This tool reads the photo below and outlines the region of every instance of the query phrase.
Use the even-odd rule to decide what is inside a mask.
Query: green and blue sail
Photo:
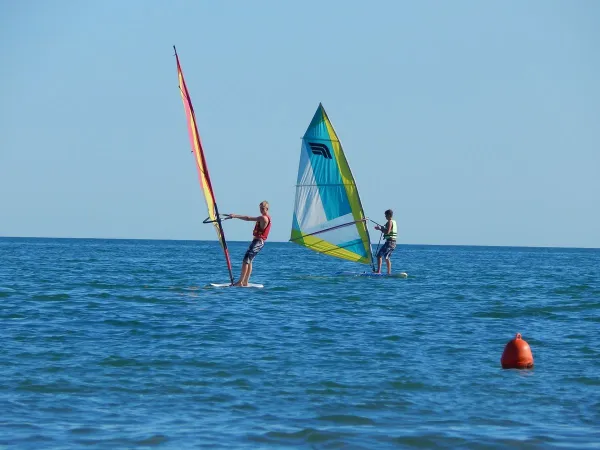
[[[355,181],[337,135],[322,105],[320,104],[302,140],[300,161],[299,165],[293,221],[290,241],[297,243],[317,252],[359,263],[372,264],[372,254],[366,218],[361,203]]]

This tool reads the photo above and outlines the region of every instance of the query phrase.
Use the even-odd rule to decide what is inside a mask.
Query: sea
[[[251,282],[264,284],[264,288],[209,288],[208,283],[228,283],[229,275],[219,243],[207,241],[0,238],[0,449],[225,449],[297,448],[316,449],[444,448],[497,449],[600,448],[600,249],[400,245],[392,255],[393,271],[408,272],[408,278],[373,278],[336,274],[343,271],[359,274],[370,267],[321,255],[291,243],[268,242],[255,260]],[[529,370],[502,369],[500,361],[505,346],[518,332],[531,347],[535,366]],[[248,242],[230,242],[229,247],[236,278]]]

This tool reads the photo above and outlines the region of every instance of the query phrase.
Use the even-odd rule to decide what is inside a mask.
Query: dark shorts
[[[384,245],[380,248],[377,254],[377,258],[381,257],[385,259],[390,259],[391,254],[395,250],[396,246],[396,241],[394,240],[387,240]]]
[[[244,263],[250,264],[254,258],[260,251],[263,247],[265,242],[261,239],[254,239],[251,243],[244,257],[243,262]]]

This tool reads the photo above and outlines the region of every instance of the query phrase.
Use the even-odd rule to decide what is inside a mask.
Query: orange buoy
[[[531,350],[529,344],[521,338],[521,334],[517,333],[514,339],[513,339],[507,343],[501,358],[501,364],[503,369],[514,369],[512,368],[521,369],[532,368],[534,364]]]

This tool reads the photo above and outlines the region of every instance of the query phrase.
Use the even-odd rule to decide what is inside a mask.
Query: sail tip
[[[321,101],[317,110],[317,114],[319,113],[324,117],[328,116],[327,115],[323,105]]]

